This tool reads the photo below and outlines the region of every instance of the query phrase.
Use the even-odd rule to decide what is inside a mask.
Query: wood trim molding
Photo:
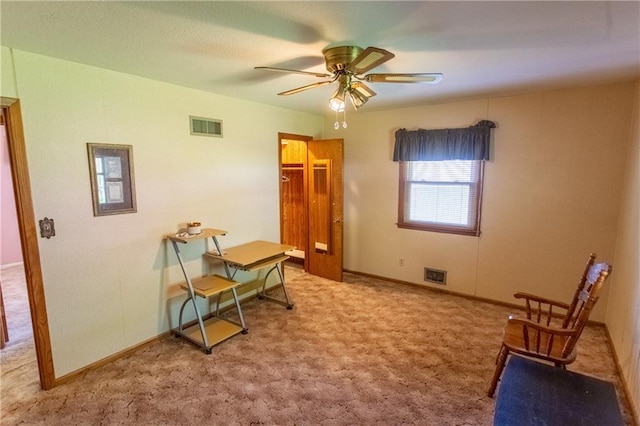
[[[132,354],[144,348],[152,345],[157,342],[169,337],[174,333],[172,329],[157,336],[142,342],[134,346],[113,354],[105,358],[99,360],[78,370],[67,374],[59,378],[55,382],[55,387],[64,384],[84,375],[89,372],[114,362],[117,360]]]
[[[525,311],[525,307],[519,304],[500,301],[482,297],[452,291],[444,289],[436,288],[426,285],[391,278],[355,271],[345,269],[343,272],[370,278],[382,280],[393,283],[421,288],[428,291],[462,297],[471,300],[501,306],[521,311]],[[592,320],[588,320],[586,324],[598,326],[605,326],[605,324],[601,322]],[[554,312],[553,317],[562,318],[562,315],[555,313]]]
[[[111,355],[63,376],[57,379],[55,385],[61,385],[84,375],[89,372],[114,362],[129,355],[133,354],[156,343],[168,338],[175,337],[175,330],[171,329],[156,336],[139,343],[133,346]],[[245,283],[241,286],[244,290],[241,290],[242,294],[253,292],[251,295],[242,299],[241,303],[258,299],[256,289],[262,286],[262,280],[253,280],[255,281]],[[235,304],[230,304],[221,308],[219,312],[225,313],[236,309]],[[184,324],[183,327],[187,328],[197,324],[195,319]],[[274,283],[266,289],[268,293],[280,284]],[[223,296],[221,302],[232,300],[232,296],[227,297]],[[210,318],[213,314],[209,313],[204,319]],[[202,350],[194,347],[193,350]],[[182,292],[186,297],[186,292]]]
[[[56,384],[44,291],[35,219],[27,161],[26,150],[20,104],[19,100],[2,97],[0,101],[5,117],[9,153],[16,205],[19,232],[21,241],[24,266],[38,367],[41,387],[45,390],[53,388]]]
[[[624,395],[629,405],[631,411],[631,415],[636,423],[636,425],[640,424],[640,413],[638,410],[640,407],[635,404],[637,404],[632,397],[628,382],[626,380],[622,370],[609,330],[606,324],[603,324],[607,342],[615,362],[617,374],[622,385]]]

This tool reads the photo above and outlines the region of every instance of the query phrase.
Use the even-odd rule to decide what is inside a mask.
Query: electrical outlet
[[[404,266],[404,260],[403,258],[399,258],[399,266]]]

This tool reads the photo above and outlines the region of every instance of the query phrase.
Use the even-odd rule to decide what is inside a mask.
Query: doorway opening
[[[306,251],[308,246],[308,217],[307,213],[308,208],[307,175],[306,171],[307,163],[307,142],[312,138],[298,135],[281,135],[279,139],[280,167],[281,172],[280,193],[280,217],[281,243],[295,246],[297,248],[289,252],[291,262],[303,265],[307,271]]]
[[[282,244],[294,245],[297,249],[286,253],[296,262],[302,264],[308,273],[336,281],[342,281],[343,249],[343,139],[316,140],[308,136],[280,133],[278,142],[280,173],[280,227]]]
[[[52,388],[56,385],[45,300],[37,235],[30,185],[20,103],[17,99],[1,97],[0,102],[4,119],[8,150],[8,157],[13,181],[15,205],[22,252],[23,265],[36,354],[40,383],[40,387],[46,390]]]

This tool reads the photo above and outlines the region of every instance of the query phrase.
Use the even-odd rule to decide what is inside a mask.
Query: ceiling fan
[[[323,53],[327,70],[332,74],[268,67],[254,67],[257,69],[307,75],[329,79],[278,93],[278,95],[290,95],[338,81],[339,85],[336,91],[330,100],[330,108],[335,111],[343,111],[345,107],[345,98],[349,97],[356,110],[366,103],[369,99],[377,94],[363,82],[384,83],[427,83],[434,84],[440,82],[444,76],[440,73],[409,73],[399,74],[395,73],[363,74],[393,58],[394,54],[384,49],[373,47],[362,48],[355,46],[340,46],[323,49]]]

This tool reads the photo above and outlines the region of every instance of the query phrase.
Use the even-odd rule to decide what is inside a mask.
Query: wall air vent
[[[439,270],[431,268],[424,268],[424,280],[428,282],[444,285],[446,285],[446,279],[447,271]]]
[[[200,117],[190,116],[190,134],[192,135],[214,137],[223,137],[222,128],[222,120],[207,118]]]

